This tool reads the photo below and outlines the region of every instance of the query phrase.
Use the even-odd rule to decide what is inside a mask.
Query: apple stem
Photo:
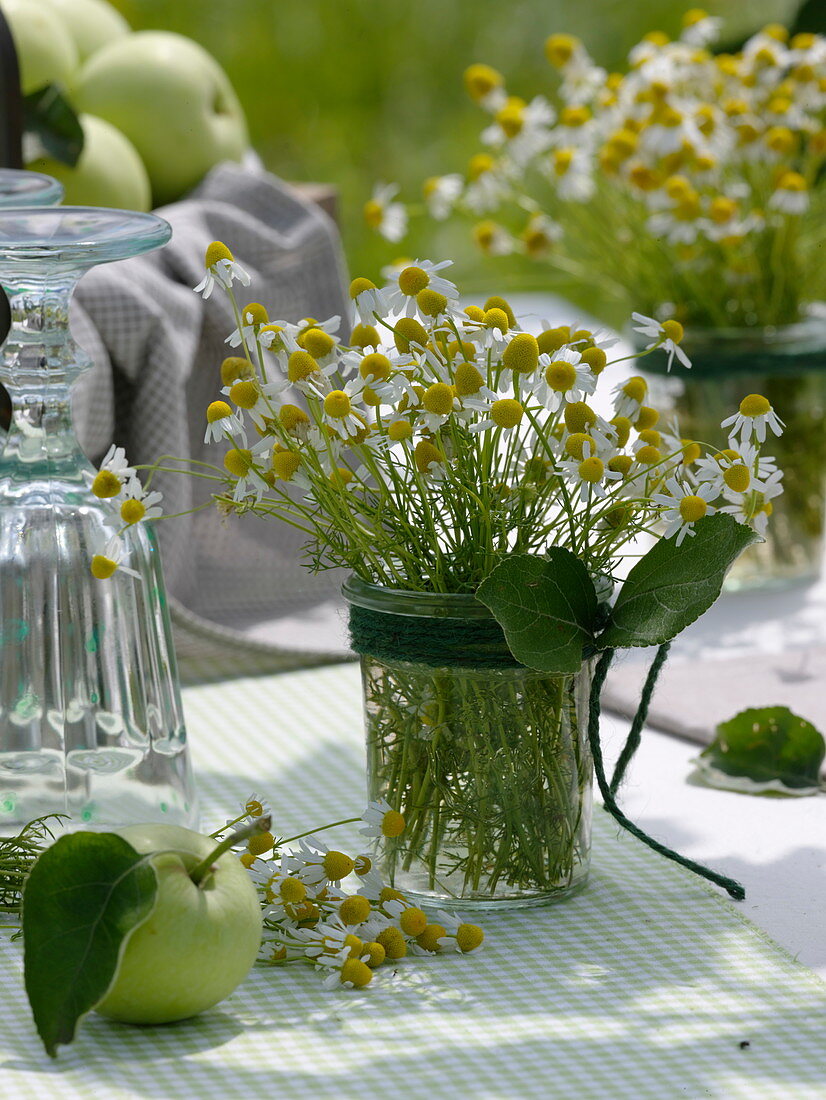
[[[252,822],[230,833],[216,845],[215,849],[189,872],[189,877],[196,886],[200,886],[213,870],[215,862],[225,852],[239,843],[246,840],[251,836],[270,831],[271,818],[268,814],[256,819]]]

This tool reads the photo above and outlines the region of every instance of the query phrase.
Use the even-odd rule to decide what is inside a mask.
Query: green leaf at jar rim
[[[597,594],[584,564],[567,549],[553,547],[543,556],[516,553],[498,564],[477,590],[476,598],[490,609],[503,629],[508,646],[514,657],[526,666],[555,675],[565,675],[577,672],[582,662],[584,644],[590,641],[597,612]]]
[[[784,706],[750,708],[717,726],[715,739],[700,755],[704,762],[727,776],[748,778],[759,785],[778,781],[790,789],[815,788],[819,786],[819,775],[826,753],[824,738],[813,725]]]
[[[660,645],[673,638],[702,615],[719,596],[726,573],[740,553],[761,538],[751,529],[723,512],[695,521],[693,536],[687,536],[679,547],[673,538],[661,538],[633,567],[621,588],[606,628],[597,641],[600,648],[615,648]]]
[[[84,833],[64,835],[42,854],[34,865],[24,887],[22,914],[25,985],[37,1029],[49,1055],[55,1057],[58,1045],[72,1042],[79,1021],[101,1001],[112,986],[130,934],[150,916],[157,898],[157,875],[145,856],[140,855],[128,842],[113,833]]]

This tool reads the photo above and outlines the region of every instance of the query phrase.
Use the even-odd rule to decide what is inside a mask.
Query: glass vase
[[[369,799],[385,801],[405,817],[406,828],[400,837],[377,839],[378,868],[385,880],[413,900],[467,911],[533,906],[566,898],[585,884],[589,865],[592,765],[587,734],[591,665],[570,676],[552,676],[517,665],[507,649],[504,637],[488,610],[471,595],[437,595],[386,589],[351,578],[343,588],[350,607],[353,645],[361,653]]]
[[[0,209],[57,205],[63,200],[64,188],[59,182],[48,175],[24,170],[1,168],[0,173]]]
[[[818,577],[821,568],[826,500],[826,313],[816,313],[797,324],[775,328],[722,329],[699,332],[688,329],[682,345],[693,362],[690,372],[676,366],[666,374],[664,354],[655,351],[639,362],[650,386],[652,403],[676,412],[682,437],[711,442],[721,439],[720,421],[736,411],[743,397],[754,392],[765,395],[786,427],[779,439],[769,432],[763,453],[773,456],[783,473],[784,494],[773,499],[764,542],[747,550],[735,562],[725,582],[728,590],[775,588]]]
[[[0,212],[0,281],[10,301],[11,327],[0,356],[0,379],[12,398],[12,421],[0,462],[0,831],[11,833],[33,817],[58,812],[70,815],[72,826],[109,826],[160,820],[193,826],[196,814],[173,647],[158,552],[151,528],[140,524],[123,534],[124,553],[137,578],[119,571],[106,582],[92,577],[90,561],[122,526],[116,506],[90,492],[96,472],[78,447],[72,424],[71,386],[90,361],[71,339],[68,323],[69,300],[76,282],[87,268],[155,249],[170,237],[169,225],[152,215],[86,208],[57,207]]]

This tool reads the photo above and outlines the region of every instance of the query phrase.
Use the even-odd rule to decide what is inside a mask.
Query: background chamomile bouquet
[[[790,36],[782,26],[770,25],[749,39],[738,53],[712,54],[722,21],[696,9],[685,14],[683,31],[676,42],[659,32],[647,34],[629,53],[627,71],[609,73],[592,61],[583,42],[567,34],[552,34],[545,43],[546,56],[558,76],[548,94],[527,99],[511,93],[502,74],[484,63],[470,66],[463,75],[469,96],[490,116],[477,151],[464,171],[429,178],[422,185],[426,209],[435,220],[461,213],[474,218],[473,236],[484,253],[495,256],[519,252],[546,262],[549,268],[598,289],[609,307],[630,304],[661,319],[672,316],[694,328],[784,325],[800,320],[808,303],[822,300],[826,286],[820,257],[824,236],[822,169],[826,155],[826,39],[813,33]],[[382,184],[365,206],[365,220],[393,241],[404,236],[408,210],[394,198],[397,189]]]

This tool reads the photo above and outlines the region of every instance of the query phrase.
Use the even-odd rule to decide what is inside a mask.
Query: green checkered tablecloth
[[[823,1100],[826,985],[741,917],[736,907],[691,875],[651,852],[596,810],[592,879],[586,891],[560,906],[486,919],[486,947],[480,955],[408,959],[379,971],[369,990],[325,992],[313,971],[257,969],[233,996],[200,1018],[165,1027],[135,1029],[90,1016],[75,1043],[50,1063],[35,1035],[22,987],[21,949],[4,935],[0,949],[3,1024],[0,1033],[0,1095],[18,1100],[120,1098],[254,1100],[262,1097],[362,1099],[370,1096],[438,1099],[443,1097],[638,1100],[685,1098]],[[216,826],[254,791],[272,803],[280,829],[294,831],[361,811],[364,796],[359,682],[355,665],[189,688],[184,697],[206,829]]]

